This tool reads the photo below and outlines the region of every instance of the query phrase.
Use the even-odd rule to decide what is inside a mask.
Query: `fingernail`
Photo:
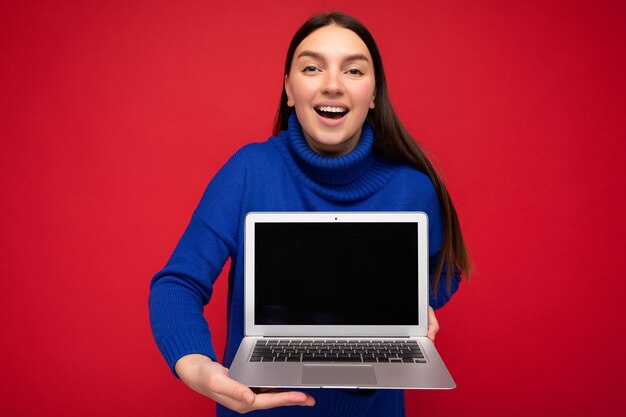
[[[244,400],[245,402],[250,404],[254,402],[254,394],[250,393],[251,392],[246,392],[244,395]]]

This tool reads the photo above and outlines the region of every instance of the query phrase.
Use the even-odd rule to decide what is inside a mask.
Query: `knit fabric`
[[[442,228],[439,204],[432,184],[427,175],[406,164],[392,163],[371,152],[374,139],[372,128],[365,122],[358,145],[347,155],[335,158],[319,155],[308,146],[295,112],[289,118],[287,130],[265,142],[246,145],[233,155],[210,182],[184,233],[167,264],[152,280],[149,302],[151,324],[155,340],[172,372],[178,358],[193,353],[204,354],[217,362],[209,328],[203,315],[203,307],[210,301],[214,283],[226,261],[230,258],[227,322],[228,335],[222,364],[228,368],[243,336],[244,217],[248,212],[281,211],[425,211],[429,218],[429,250],[431,269],[438,257],[442,241]],[[259,416],[359,416],[404,415],[403,392],[395,390],[367,390],[356,392],[344,390],[311,390],[311,394],[316,398],[316,407],[281,408],[259,412]],[[456,275],[449,293],[442,276],[436,297],[430,296],[430,305],[438,309],[446,303],[458,288],[460,277]],[[218,416],[237,415],[218,404]]]

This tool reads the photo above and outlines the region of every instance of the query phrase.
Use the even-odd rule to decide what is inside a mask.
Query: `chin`
[[[341,147],[342,145],[346,145],[349,141],[349,137],[341,136],[330,136],[326,135],[326,136],[319,137],[316,141],[320,146],[331,147]]]

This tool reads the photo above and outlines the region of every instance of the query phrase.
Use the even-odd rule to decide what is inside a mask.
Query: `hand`
[[[428,324],[427,337],[433,341],[434,343],[436,334],[439,332],[440,327],[433,308],[429,305],[428,312]]]
[[[174,367],[181,380],[193,390],[236,412],[245,413],[253,410],[266,409],[283,406],[290,406],[294,405],[307,406],[315,406],[315,399],[304,392],[291,391],[265,392],[256,394],[248,387],[228,377],[228,370],[220,364],[203,355],[197,354],[190,354],[179,359]]]

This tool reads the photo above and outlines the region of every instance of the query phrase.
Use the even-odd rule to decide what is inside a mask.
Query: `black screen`
[[[417,223],[256,223],[255,228],[255,325],[418,325],[418,315]]]

